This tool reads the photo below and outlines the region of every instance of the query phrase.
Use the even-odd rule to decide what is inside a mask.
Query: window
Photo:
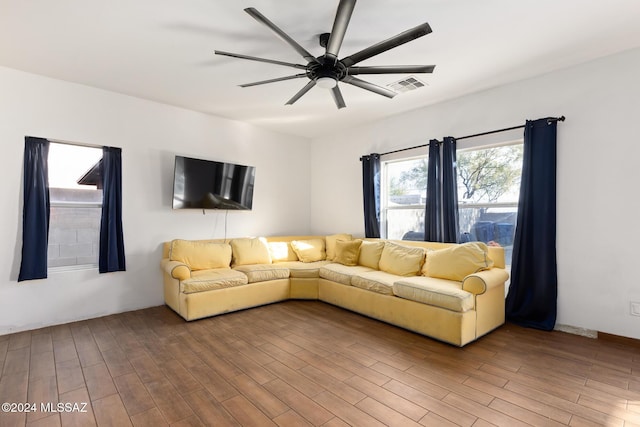
[[[522,165],[523,146],[521,141],[515,144],[457,151],[459,218],[461,241],[471,241],[496,242],[505,248],[505,260],[507,264],[511,263],[517,213]]]
[[[102,182],[100,173],[101,169],[102,149],[98,148],[50,142],[48,159],[50,200],[51,204],[48,249],[48,268],[53,269],[68,269],[78,267],[98,267],[98,250],[102,202]]]
[[[457,157],[460,241],[482,241],[487,243],[493,241],[505,247],[506,263],[510,264],[515,230],[522,163],[522,141],[506,145],[458,150]],[[383,237],[391,239],[422,240],[424,235],[424,217],[428,160],[427,156],[405,159],[383,161],[382,172],[381,217],[381,230]]]
[[[382,236],[391,239],[423,240],[427,173],[427,156],[408,159],[389,161],[383,163],[382,174],[381,215],[381,230]]]

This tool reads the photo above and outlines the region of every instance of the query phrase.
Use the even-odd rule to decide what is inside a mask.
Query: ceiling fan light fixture
[[[316,83],[318,87],[325,89],[332,89],[337,86],[337,80],[331,77],[320,77],[316,79]]]

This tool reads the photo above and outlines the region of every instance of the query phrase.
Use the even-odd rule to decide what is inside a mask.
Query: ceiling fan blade
[[[262,58],[251,56],[221,51],[217,50],[213,52],[217,55],[221,55],[236,58],[262,62],[291,67],[301,69],[306,69],[305,65],[290,63],[281,61]]]
[[[332,88],[331,93],[338,109],[341,109],[346,107],[346,105],[343,97],[338,85],[336,85],[336,86]]]
[[[413,40],[428,34],[432,32],[432,31],[428,23],[424,23],[388,39],[371,46],[360,51],[341,60],[341,61],[346,67],[350,67],[355,64],[379,54]]]
[[[363,80],[351,76],[347,76],[341,81],[370,91],[384,96],[389,98],[393,98],[396,94],[396,92]]]
[[[238,85],[241,87],[248,87],[260,85],[270,83],[288,80],[300,78],[305,77],[307,77],[306,73],[300,73],[302,74],[297,74],[295,75],[277,78],[260,81],[246,84]]]
[[[266,26],[274,32],[283,40],[292,47],[304,58],[309,62],[319,63],[319,61],[309,52],[294,40],[287,34],[267,18],[254,8],[250,7],[243,10],[259,22]]]
[[[336,15],[326,48],[325,58],[331,59],[335,63],[341,47],[351,16],[355,6],[356,0],[341,0],[338,7]]]
[[[292,105],[317,84],[314,80],[310,80],[305,86],[288,101],[285,105]]]
[[[403,74],[426,73],[432,73],[436,65],[412,66],[404,66],[374,66],[358,67],[356,66],[348,68],[347,72],[349,75],[368,74]]]

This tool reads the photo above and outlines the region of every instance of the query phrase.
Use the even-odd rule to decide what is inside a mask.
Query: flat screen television
[[[173,195],[173,209],[212,209],[235,210],[252,210],[252,204],[255,174],[255,167],[186,157],[176,155],[175,160]]]

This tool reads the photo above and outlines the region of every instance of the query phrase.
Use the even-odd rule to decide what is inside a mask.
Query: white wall
[[[0,258],[0,334],[82,319],[139,308],[163,304],[162,284],[159,266],[161,242],[175,238],[224,238],[225,224],[224,213],[193,211],[175,211],[171,209],[174,154],[247,164],[257,166],[253,212],[228,212],[227,237],[309,233],[309,141],[262,130],[250,125],[75,84],[59,81],[0,67],[0,146],[2,150],[2,181],[0,185],[1,212],[0,221]],[[25,135],[119,147],[123,148],[123,217],[128,271],[101,275],[95,270],[51,274],[48,279],[16,283],[21,245],[22,164]]]
[[[637,123],[640,112],[640,48],[579,66],[481,92],[315,140],[311,147],[313,161],[311,180],[312,197],[311,221],[313,233],[342,232],[363,235],[361,175],[360,156],[367,153],[380,152],[426,143],[430,139],[449,135],[460,136],[521,124],[527,119],[564,115],[568,120],[558,125],[558,175],[557,252],[559,291],[558,324],[580,327],[640,339],[640,317],[630,316],[630,301],[640,301],[640,282],[638,276],[640,231],[637,219],[640,209],[640,198],[638,193],[640,148]],[[460,148],[478,141],[460,141]],[[495,136],[495,142],[507,136]],[[428,96],[428,88],[420,96]]]

